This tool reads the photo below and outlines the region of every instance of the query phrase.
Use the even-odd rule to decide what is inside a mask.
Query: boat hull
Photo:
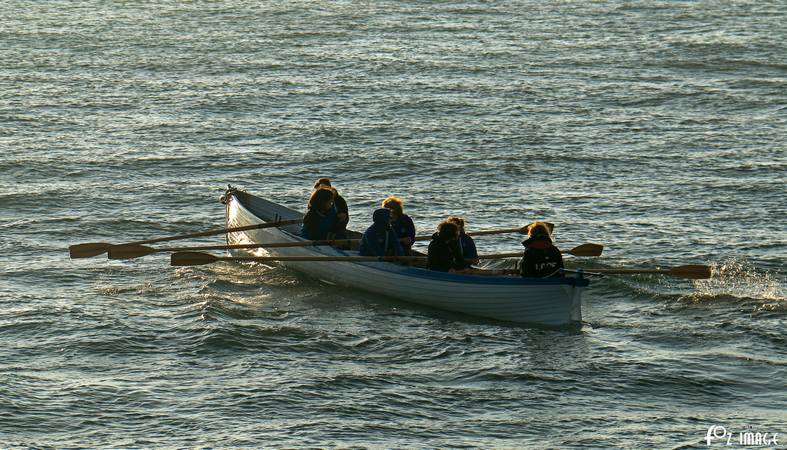
[[[550,327],[575,326],[581,324],[581,293],[588,283],[583,277],[560,279],[533,279],[507,276],[492,277],[439,272],[386,262],[282,262],[285,266],[320,280],[434,308],[497,320]],[[240,191],[229,191],[225,198],[228,228],[302,217],[302,213]],[[269,242],[291,242],[304,241],[299,236],[300,224],[278,228],[267,228],[228,234],[228,244],[253,244]],[[234,251],[234,255],[279,256],[350,256],[358,253],[325,246],[306,246],[239,251]]]

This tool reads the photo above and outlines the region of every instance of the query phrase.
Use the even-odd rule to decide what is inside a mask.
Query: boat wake
[[[609,276],[596,284],[598,291],[610,294],[619,294],[623,291],[630,291],[638,297],[644,297],[651,300],[658,299],[687,304],[733,304],[746,303],[752,305],[755,312],[787,312],[787,297],[784,286],[772,272],[756,268],[746,260],[730,259],[712,265],[712,277],[704,280],[689,280],[653,275],[623,276]]]
[[[720,262],[713,266],[713,275],[711,279],[694,281],[695,290],[684,298],[696,302],[703,302],[722,299],[751,301],[757,304],[756,310],[769,311],[787,311],[787,296],[784,290],[784,285],[780,283],[773,273],[756,269],[751,263],[745,260],[731,259]]]

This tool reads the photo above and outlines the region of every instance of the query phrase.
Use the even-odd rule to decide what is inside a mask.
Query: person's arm
[[[317,215],[314,211],[310,209],[304,217],[302,226],[301,231],[301,237],[312,240],[316,238],[319,233],[319,219]]]
[[[411,218],[406,215],[402,215],[400,221],[401,219],[401,225],[399,230],[403,234],[399,237],[399,241],[403,247],[411,247],[415,241],[415,229],[414,224]]]
[[[371,256],[371,251],[370,246],[368,240],[368,234],[369,233],[365,232],[362,237],[359,247],[359,252],[360,256]]]
[[[443,246],[433,240],[430,244],[428,249],[427,268],[431,270],[440,271],[444,272],[449,270],[451,267],[446,265],[446,261],[449,255],[444,254]]]
[[[452,270],[459,271],[464,270],[466,267],[465,260],[462,255],[462,252],[460,246],[461,245],[457,240],[451,245],[454,247],[451,252],[453,254],[450,262]]]
[[[466,250],[463,254],[466,263],[473,264],[479,264],[480,260],[478,257],[477,249],[473,240],[472,237],[465,235],[467,242]]]
[[[554,246],[552,247],[555,255],[555,258],[557,262],[557,266],[556,271],[564,268],[563,257],[562,259],[562,254],[558,248]],[[564,272],[560,271],[555,273],[554,274],[555,277],[560,277],[564,276]]]
[[[346,200],[342,196],[337,193],[335,201],[335,205],[337,209],[337,220],[340,228],[345,229],[349,221],[349,215],[348,206]]]
[[[397,235],[393,230],[389,230],[389,244],[392,248],[394,256],[404,256],[405,252],[401,242],[397,239]]]
[[[520,275],[524,277],[532,276],[532,268],[531,255],[529,255],[529,249],[525,247],[524,253],[522,259],[520,263]]]

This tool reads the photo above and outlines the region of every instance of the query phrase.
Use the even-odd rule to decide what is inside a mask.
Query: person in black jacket
[[[333,193],[334,197],[334,205],[336,209],[336,225],[334,230],[332,231],[335,237],[341,239],[345,238],[347,234],[346,227],[349,221],[349,215],[347,202],[332,185],[329,178],[320,178],[315,182],[314,187],[315,191],[322,188],[330,189]],[[311,207],[313,205],[310,204],[307,206]]]
[[[444,221],[438,225],[438,232],[433,234],[431,243],[428,248],[428,254],[427,269],[446,272],[462,271],[465,267],[465,262],[458,244],[459,230],[456,224],[448,221]]]
[[[522,260],[520,266],[520,273],[522,277],[562,277],[563,273],[559,270],[564,267],[561,253],[557,247],[553,245],[549,227],[543,222],[535,222],[528,227],[529,238],[521,243],[525,248]]]

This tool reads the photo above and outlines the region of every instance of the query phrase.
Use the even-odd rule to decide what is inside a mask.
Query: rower
[[[451,216],[446,220],[457,225],[459,232],[458,242],[462,257],[464,258],[465,264],[465,268],[469,268],[474,264],[479,264],[480,260],[479,261],[477,250],[474,241],[465,231],[465,220],[461,217]]]
[[[395,196],[390,196],[382,201],[382,207],[391,210],[392,224],[393,229],[399,237],[399,240],[407,256],[411,254],[411,248],[415,240],[416,232],[414,224],[411,218],[403,212],[403,200]]]
[[[313,192],[310,198],[308,211],[304,217],[301,232],[301,237],[310,240],[323,240],[335,238],[338,221],[337,216],[337,209],[334,203],[334,195],[332,190],[328,188],[319,188]]]
[[[389,209],[381,208],[374,211],[373,216],[373,224],[365,231],[361,240],[359,251],[361,256],[404,256],[404,251],[394,230],[392,229],[391,222],[392,215]]]
[[[438,231],[434,233],[428,248],[428,254],[427,269],[445,272],[460,272],[465,270],[465,262],[458,244],[459,229],[455,223],[446,220],[440,223],[438,227]]]
[[[520,273],[522,277],[563,277],[562,269],[564,268],[562,255],[558,248],[553,244],[549,227],[543,222],[536,222],[528,226],[529,238],[521,243],[525,248],[522,260],[520,266]]]
[[[337,223],[334,232],[336,237],[340,239],[345,238],[347,234],[346,227],[349,221],[349,215],[347,202],[338,192],[335,187],[333,187],[329,178],[322,177],[317,180],[314,185],[314,189],[315,191],[321,188],[327,188],[331,190],[334,198],[334,202],[337,212]],[[310,200],[309,207],[311,204]]]

